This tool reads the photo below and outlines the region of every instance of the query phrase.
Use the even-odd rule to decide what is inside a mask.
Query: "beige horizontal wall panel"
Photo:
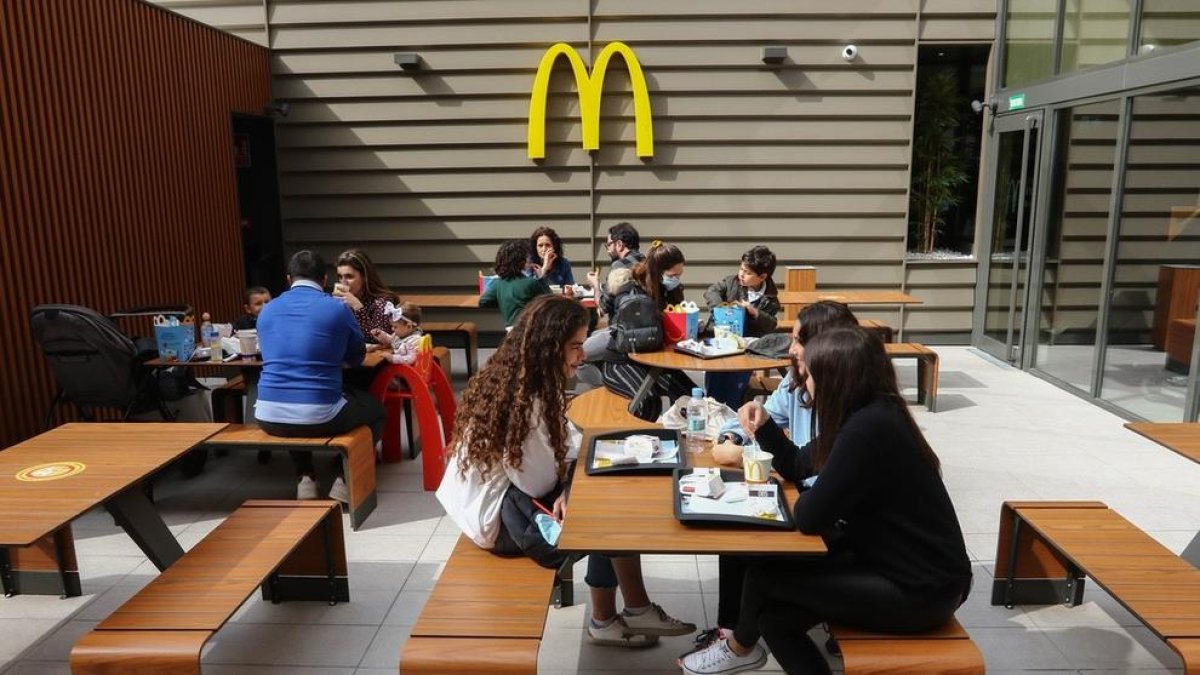
[[[164,7],[189,18],[220,29],[256,27],[261,31],[265,31],[265,16],[261,1],[246,4],[226,1],[218,4],[208,3],[184,3],[159,0],[152,3]]]
[[[455,124],[414,123],[310,124],[291,124],[279,127],[278,142],[280,148],[348,148],[391,146],[434,146],[477,145],[525,147],[528,121],[502,121],[486,122],[469,120]],[[688,119],[676,120],[659,118],[654,124],[656,140],[661,144],[692,142],[726,143],[748,141],[806,141],[853,142],[878,141],[906,143],[909,120],[775,120],[753,121],[722,119]],[[545,137],[549,143],[581,144],[582,128],[578,119],[548,120]],[[632,142],[635,137],[633,122],[610,119],[602,121],[601,142],[607,144],[623,139]]]
[[[481,47],[477,49],[463,49],[460,45],[421,49],[420,54],[429,73],[471,71],[479,72],[498,71],[524,72],[531,80],[548,44],[541,46]],[[750,41],[736,45],[706,45],[701,50],[691,45],[649,44],[637,46],[635,53],[645,70],[704,68],[710,67],[761,69],[761,42]],[[317,52],[276,50],[273,54],[273,71],[277,74],[315,75],[320,74],[342,74],[351,75],[375,72],[393,73],[399,71],[393,60],[394,53],[403,49],[395,48],[346,52],[330,50]],[[795,68],[818,67],[845,69],[846,65],[837,45],[788,45],[788,64]],[[867,68],[912,66],[914,55],[911,45],[875,45],[859,56],[861,64]],[[581,48],[580,53],[590,63],[586,49]],[[597,51],[605,43],[596,43]]]
[[[994,16],[986,16],[972,17],[959,17],[923,18],[920,27],[919,39],[924,42],[963,42],[986,43],[991,42],[995,35],[995,23]]]
[[[569,192],[588,194],[591,184],[589,171],[585,168],[547,171],[505,172],[408,173],[401,175],[389,172],[326,173],[284,174],[279,181],[283,196],[328,195],[364,195],[377,194],[400,195],[428,195],[478,193],[515,194]]]
[[[869,168],[906,167],[912,153],[906,145],[839,145],[818,143],[808,144],[741,145],[729,144],[658,146],[652,165],[668,170],[673,166],[855,166]],[[597,155],[597,165],[602,168],[633,166],[639,161],[633,147],[627,144],[602,143]]]
[[[1125,185],[1127,190],[1174,188],[1184,190],[1200,186],[1200,161],[1195,167],[1174,169],[1135,169],[1126,172]],[[1080,168],[1068,173],[1068,189],[1077,189],[1081,188],[1110,190],[1112,186],[1113,172],[1108,170],[1093,170]]]
[[[504,168],[526,169],[536,165],[526,157],[524,145],[507,148],[489,148],[465,146],[460,148],[381,150],[366,147],[343,150],[295,150],[279,149],[282,170],[290,173],[319,172],[350,170],[379,170],[384,169],[420,171],[435,169],[457,169],[468,166],[473,169]],[[589,162],[588,154],[575,144],[571,146],[548,146],[545,167],[587,167]]]
[[[972,309],[934,309],[908,308],[905,313],[904,330],[910,332],[959,332],[966,333],[972,330]]]
[[[907,286],[914,288],[926,286],[969,286],[973,288],[976,282],[977,262],[972,261],[968,263],[946,263],[914,264],[910,262],[907,266]]]
[[[997,8],[996,0],[921,0],[921,8],[922,16],[929,17],[936,17],[946,15],[956,16],[969,15],[995,15]]]
[[[375,196],[365,196],[301,198],[294,196],[284,202],[284,218],[291,220],[302,218],[401,218],[406,217],[421,218],[479,216],[488,217],[501,213],[513,215],[521,214],[531,216],[587,214],[589,204],[586,196],[534,195],[502,197],[481,196],[437,197]]]
[[[628,170],[603,170],[598,173],[596,184],[598,191],[684,190],[795,190],[800,191],[823,190],[906,190],[908,186],[907,171],[901,169],[883,170],[852,169],[841,171],[824,169],[816,170],[781,169],[777,170],[731,169],[702,170],[674,169],[662,170],[651,167],[635,167]]]
[[[696,16],[716,19],[746,15],[791,17],[844,15],[854,17],[865,15],[915,15],[917,0],[841,0],[835,4],[796,2],[792,0],[759,0],[749,3],[731,3],[724,0],[656,0],[649,2],[642,0],[595,0],[593,12],[599,20],[611,20],[615,18],[652,16],[657,17],[682,16]]]
[[[414,51],[426,46],[460,46],[464,44],[477,44],[482,46],[509,45],[525,46],[566,42],[581,46],[587,43],[586,17],[570,20],[518,22],[499,22],[483,25],[457,24],[433,24],[389,25],[355,24],[337,27],[272,27],[272,49],[324,49],[353,47],[395,47],[397,51]]]
[[[1172,164],[1193,166],[1197,163],[1198,149],[1193,145],[1139,145],[1136,140],[1131,143],[1129,150],[1129,161],[1131,165],[1144,165],[1151,166],[1165,164]],[[1111,162],[1111,155],[1108,160]]]
[[[923,308],[946,307],[972,307],[975,299],[975,290],[973,285],[957,287],[937,286],[914,288],[910,285],[905,291],[921,300],[924,304],[917,306]]]
[[[280,27],[310,24],[371,23],[375,22],[402,23],[474,22],[483,23],[498,20],[533,20],[573,18],[587,20],[587,0],[409,0],[405,1],[391,0],[359,1],[355,0],[327,0],[323,2],[278,0],[270,0],[271,25]]]
[[[886,194],[836,195],[806,194],[799,195],[777,194],[696,194],[688,197],[654,195],[601,193],[597,195],[595,211],[598,215],[662,213],[710,213],[771,214],[775,213],[814,214],[904,214],[907,196]]]
[[[916,23],[910,19],[883,19],[848,16],[842,19],[762,18],[728,18],[720,20],[707,20],[703,17],[675,16],[677,17],[621,21],[609,20],[597,22],[594,27],[596,41],[620,40],[628,43],[636,49],[641,42],[663,43],[668,42],[680,43],[704,41],[724,42],[752,40],[778,42],[782,44],[810,42],[833,43],[840,41],[873,41],[898,42],[916,40]]]
[[[503,219],[499,216],[491,219],[469,220],[434,219],[376,220],[343,220],[339,219],[292,221],[288,224],[287,239],[293,243],[344,241],[354,242],[399,241],[428,241],[461,242],[484,241],[494,242],[528,236],[536,226],[545,225],[553,228],[566,240],[587,241],[590,221],[586,215],[574,218],[542,217],[532,220],[524,215]],[[587,258],[587,249],[583,247],[581,258]]]
[[[654,97],[669,96],[673,93],[755,92],[768,94],[816,91],[869,91],[877,93],[912,90],[912,73],[908,70],[876,70],[856,69],[811,71],[803,74],[793,71],[783,73],[741,69],[722,71],[705,70],[673,71],[655,71],[647,69],[648,88]],[[533,76],[525,73],[464,73],[440,76],[435,73],[408,74],[398,69],[393,73],[364,77],[314,77],[302,78],[278,77],[275,81],[275,96],[289,100],[355,98],[451,97],[456,96],[472,97],[502,94],[527,94],[532,88]],[[605,78],[606,96],[630,91],[627,74],[615,70]],[[574,78],[564,64],[550,81],[553,90],[560,93],[575,91]]]
[[[864,119],[912,114],[909,94],[896,92],[885,95],[871,95],[804,93],[744,93],[734,96],[715,93],[707,94],[651,93],[651,102],[656,122],[676,118],[738,118],[743,121],[765,118],[788,118],[854,116]],[[421,122],[509,121],[523,124],[528,122],[529,93],[514,92],[493,97],[469,99],[434,96],[387,100],[299,100],[292,102],[287,124],[304,123],[343,124],[410,121]],[[548,107],[548,121],[579,119],[578,97],[574,92],[551,95]],[[624,92],[609,90],[601,101],[604,118],[633,115],[632,97]]]
[[[835,240],[858,239],[889,240],[904,234],[896,228],[901,219],[893,217],[880,217],[808,218],[799,216],[787,217],[767,217],[747,215],[725,218],[700,215],[685,218],[665,217],[637,217],[611,216],[598,218],[596,232],[600,238],[605,237],[609,228],[624,220],[631,220],[645,242],[658,238],[665,238],[677,236],[718,238],[768,243],[773,241],[815,239]]]
[[[810,260],[841,260],[876,263],[888,263],[904,255],[904,242],[898,239],[890,242],[872,241],[831,241],[815,240],[808,242],[786,242],[766,240],[750,242],[743,248],[731,248],[729,242],[698,239],[687,233],[678,233],[666,240],[678,245],[688,261],[696,263],[718,264],[723,261],[728,261],[730,267],[724,274],[735,273],[742,253],[753,245],[765,245],[771,248],[779,260],[791,261]]]

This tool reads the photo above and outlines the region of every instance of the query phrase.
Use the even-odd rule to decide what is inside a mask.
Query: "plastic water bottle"
[[[688,453],[701,453],[706,447],[707,407],[704,401],[705,391],[701,388],[697,387],[692,389],[691,398],[686,408],[687,423],[686,434],[686,445]]]

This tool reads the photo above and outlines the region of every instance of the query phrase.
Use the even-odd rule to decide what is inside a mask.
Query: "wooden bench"
[[[340,436],[309,438],[294,438],[269,435],[258,426],[230,424],[222,431],[206,440],[203,445],[218,448],[252,448],[258,450],[265,448],[303,450],[321,449],[339,451],[343,457],[344,478],[349,492],[348,510],[352,529],[357,531],[377,506],[375,453],[370,429],[364,426]]]
[[[991,604],[1011,607],[1017,604],[1054,604],[1077,605],[1082,599],[1086,574],[1181,656],[1186,675],[1200,675],[1200,570],[1175,554],[1101,502],[1046,502],[1005,502],[1002,507]]]
[[[916,359],[918,363],[917,378],[918,402],[925,404],[930,412],[936,412],[936,401],[938,385],[939,356],[935,351],[923,345],[915,343],[885,343],[885,349],[888,357],[893,360],[907,358]]]
[[[887,675],[904,673],[923,674],[982,675],[985,671],[984,661],[980,651],[956,619],[952,619],[946,625],[931,633],[908,635],[878,634],[831,625],[830,632],[837,638],[843,659],[844,675]]]
[[[555,571],[541,567],[528,558],[503,558],[478,547],[464,535],[460,537],[401,652],[399,672],[415,675],[441,675],[445,673],[536,673],[539,649],[556,577]]]
[[[335,501],[248,501],[198,544],[75,644],[70,659],[73,675],[115,675],[200,674],[201,649],[251,595],[261,586],[263,598],[273,602],[303,599],[332,603],[349,601],[347,569],[340,512]]]
[[[894,341],[895,330],[886,323],[880,320],[870,319],[859,319],[859,326],[866,330],[876,332],[884,343],[890,343]],[[777,332],[790,332],[794,330],[796,319],[780,320],[776,328]]]
[[[584,430],[611,429],[658,428],[657,424],[640,419],[629,412],[628,407],[630,400],[612,392],[602,386],[574,397],[568,404],[568,419]]]
[[[435,336],[439,333],[445,333],[461,337],[466,355],[468,376],[474,375],[478,367],[478,332],[476,324],[472,322],[423,322],[421,327],[424,332]]]

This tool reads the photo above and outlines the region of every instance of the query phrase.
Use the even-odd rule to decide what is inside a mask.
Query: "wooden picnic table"
[[[77,570],[68,569],[75,561],[69,524],[90,509],[102,504],[158,569],[163,570],[184,554],[182,549],[143,490],[140,483],[225,427],[222,423],[69,423],[0,451],[0,558],[6,592],[53,588],[65,595],[80,595]],[[41,568],[22,569],[9,558],[30,554],[30,549],[2,547],[31,547],[53,537],[57,570]]]
[[[788,530],[725,525],[713,526],[685,525],[677,520],[674,513],[674,484],[671,475],[588,475],[584,467],[593,430],[588,429],[576,464],[566,515],[557,547],[565,551],[616,553],[784,555],[823,555],[827,549],[821,537]],[[711,452],[687,456],[688,466],[715,466]],[[781,480],[788,505],[795,504],[798,494],[794,486]]]
[[[1131,422],[1124,425],[1126,428],[1155,442],[1195,462],[1200,463],[1200,423],[1165,423]]]
[[[637,410],[650,393],[657,378],[663,369],[728,373],[787,368],[790,363],[788,359],[778,359],[746,353],[706,359],[680,352],[668,347],[664,350],[652,352],[632,352],[628,354],[630,360],[648,368],[646,376],[628,405],[628,409],[631,413]]]
[[[922,300],[911,295],[895,291],[857,291],[820,290],[816,291],[783,291],[779,293],[780,303],[785,306],[804,305],[810,305],[820,301],[834,301],[849,305],[906,305],[923,304]]]

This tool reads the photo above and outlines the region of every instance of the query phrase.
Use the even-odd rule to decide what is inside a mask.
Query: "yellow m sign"
[[[590,74],[582,58],[573,47],[565,43],[558,43],[549,48],[543,56],[536,73],[531,97],[528,128],[528,155],[530,159],[543,159],[545,155],[545,139],[546,105],[550,78],[554,65],[560,56],[565,56],[571,65],[576,82],[581,113],[583,145],[584,150],[598,150],[599,144],[600,109],[605,73],[612,57],[618,54],[624,59],[629,73],[634,103],[636,138],[636,150],[639,157],[653,157],[653,132],[651,108],[645,79],[640,64],[632,50],[622,42],[612,42],[605,46],[597,58]]]

